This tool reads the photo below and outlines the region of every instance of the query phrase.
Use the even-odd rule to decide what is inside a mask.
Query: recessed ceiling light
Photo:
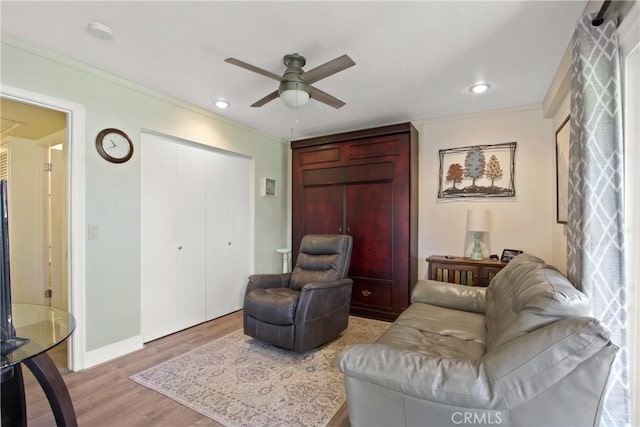
[[[96,38],[103,40],[110,40],[112,37],[112,28],[104,24],[97,22],[89,24],[88,29],[89,33]]]
[[[491,85],[487,83],[477,83],[470,87],[469,90],[470,92],[475,94],[479,94],[483,93],[487,91],[491,88]]]
[[[215,103],[216,107],[220,108],[221,109],[225,109],[229,107],[230,106],[229,102],[221,99],[222,100],[217,100]]]

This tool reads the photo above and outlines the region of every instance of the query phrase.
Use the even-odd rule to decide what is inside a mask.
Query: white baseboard
[[[85,353],[85,365],[82,369],[86,369],[141,349],[143,348],[143,342],[142,335],[138,335],[94,350]]]

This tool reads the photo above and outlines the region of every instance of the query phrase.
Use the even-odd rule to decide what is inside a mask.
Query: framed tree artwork
[[[439,157],[440,161],[438,199],[515,197],[515,162],[516,142],[509,142],[500,144],[468,146],[450,149],[439,150]]]

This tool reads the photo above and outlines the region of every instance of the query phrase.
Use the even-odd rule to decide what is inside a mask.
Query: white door
[[[49,188],[49,213],[48,217],[49,229],[49,287],[52,291],[51,305],[64,309],[68,309],[67,276],[67,248],[66,177],[66,152],[57,148],[49,148],[51,166]]]
[[[177,330],[183,329],[205,321],[206,311],[205,297],[206,273],[206,159],[207,151],[190,145],[177,144],[177,196],[175,204],[177,211],[177,239],[174,248],[178,254],[176,292]]]
[[[252,233],[250,212],[251,188],[251,161],[247,158],[215,152],[209,152],[207,158],[207,280],[206,316],[208,320],[224,315],[242,308],[243,300],[248,277],[251,272],[253,263],[251,237]]]
[[[142,333],[144,343],[241,308],[248,276],[253,266],[253,253],[251,219],[251,160],[242,157],[226,154],[148,134],[142,134],[141,164],[141,291]]]
[[[253,252],[251,222],[251,193],[250,195],[252,173],[251,172],[251,160],[240,157],[233,157],[231,161],[233,172],[233,179],[231,183],[232,192],[230,200],[232,223],[231,221],[232,244],[229,248],[228,260],[232,270],[229,292],[231,311],[242,309],[248,277],[253,271]]]
[[[141,327],[144,343],[176,331],[175,326],[177,322],[176,301],[176,269],[178,256],[176,227],[177,223],[176,196],[177,192],[176,165],[176,144],[163,138],[147,134],[142,134],[141,155]]]

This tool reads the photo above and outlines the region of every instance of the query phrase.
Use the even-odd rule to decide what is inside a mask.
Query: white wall
[[[84,106],[86,110],[86,223],[99,228],[99,239],[86,241],[86,351],[93,350],[127,340],[140,334],[140,138],[141,130],[148,130],[238,153],[254,159],[255,213],[255,272],[279,272],[282,260],[274,250],[287,245],[287,197],[266,198],[260,197],[260,177],[276,178],[279,186],[278,194],[286,194],[288,145],[280,140],[206,111],[35,46],[3,35],[2,44],[1,78],[3,84],[70,101]],[[111,164],[101,158],[95,149],[95,137],[99,131],[108,127],[120,128],[130,136],[135,146],[133,158],[125,164]]]
[[[553,255],[551,225],[555,220],[555,155],[553,142],[554,136],[551,120],[542,118],[542,107],[536,105],[482,114],[413,122],[420,132],[419,160],[419,277],[425,277],[427,266],[425,259],[431,255],[470,256],[472,235],[466,232],[466,217],[468,208],[480,208],[489,210],[491,232],[483,234],[488,253],[501,255],[503,249],[519,249],[540,257],[550,263]],[[517,141],[515,164],[515,180],[516,198],[507,200],[486,199],[437,202],[439,163],[438,150],[475,145],[504,143]]]

